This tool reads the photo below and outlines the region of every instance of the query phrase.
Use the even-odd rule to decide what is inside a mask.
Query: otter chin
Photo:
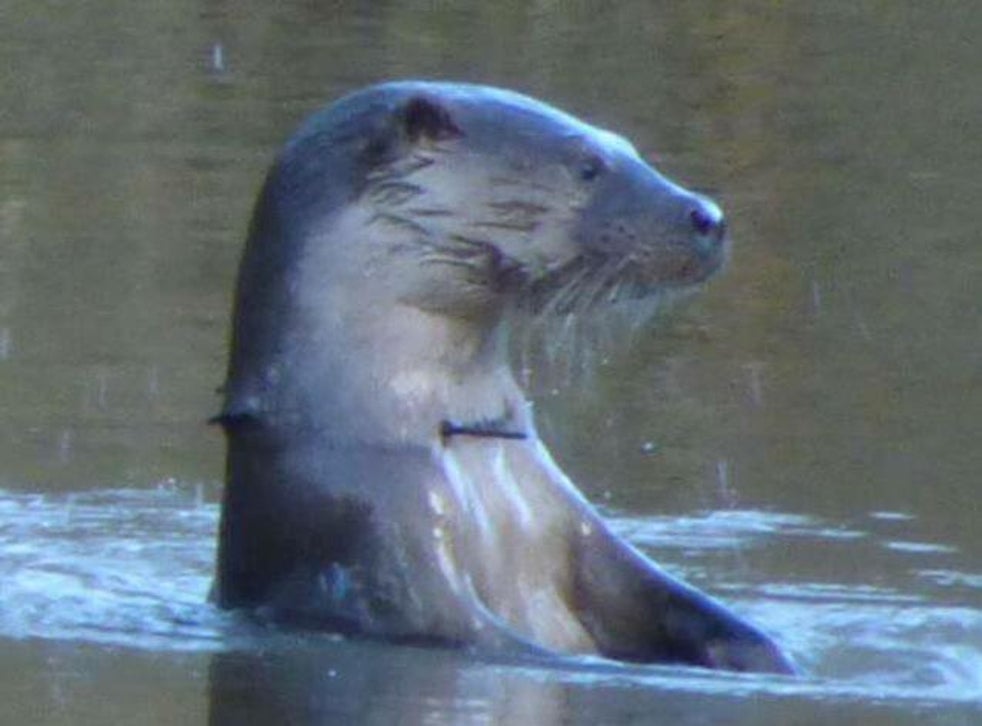
[[[455,83],[394,82],[359,90],[316,113],[300,126],[273,163],[257,201],[237,281],[229,364],[219,422],[227,435],[227,469],[213,599],[223,608],[244,609],[274,622],[388,639],[522,653],[580,653],[636,662],[676,663],[742,671],[794,672],[792,663],[771,638],[706,595],[667,574],[611,530],[554,461],[536,433],[530,407],[510,368],[506,332],[520,315],[584,310],[697,285],[719,270],[728,254],[724,215],[713,201],[674,184],[644,161],[629,141],[524,95],[488,87]]]

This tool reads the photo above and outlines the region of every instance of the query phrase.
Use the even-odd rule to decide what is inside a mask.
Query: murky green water
[[[1,722],[25,723],[240,723],[248,716],[286,722],[407,723],[977,723],[982,714],[982,247],[979,243],[982,93],[977,39],[982,29],[982,5],[973,2],[675,3],[403,3],[63,3],[10,0],[0,9],[0,651]],[[630,343],[593,351],[587,376],[547,370],[534,376],[541,430],[573,478],[611,513],[619,529],[670,569],[733,604],[779,637],[810,672],[802,679],[749,678],[574,660],[557,663],[493,663],[462,654],[255,632],[206,606],[222,461],[222,437],[206,426],[222,376],[231,285],[251,202],[273,150],[307,112],[345,90],[393,76],[457,78],[514,86],[628,135],[670,175],[718,197],[729,213],[736,247],[728,274]]]

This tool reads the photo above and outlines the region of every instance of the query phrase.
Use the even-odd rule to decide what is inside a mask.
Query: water
[[[0,314],[0,723],[234,723],[247,718],[303,723],[979,723],[982,719],[982,508],[978,495],[982,462],[982,247],[978,243],[982,81],[976,72],[982,6],[971,2],[829,2],[781,7],[762,1],[556,5],[507,1],[493,5],[240,3],[235,5],[13,2],[0,14]],[[304,114],[339,93],[375,80],[402,76],[459,78],[516,87],[625,134],[675,178],[716,196],[728,213],[736,245],[730,270],[698,297],[658,317],[653,328],[598,339],[583,376],[560,352],[546,368],[528,359],[541,431],[562,465],[625,535],[669,569],[721,598],[781,639],[807,671],[801,679],[740,676],[580,659],[510,662],[457,653],[263,630],[207,605],[222,468],[222,436],[207,425],[222,377],[231,286],[250,206],[272,152]]]
[[[802,678],[743,676],[679,668],[621,665],[594,658],[567,658],[555,661],[495,661],[468,654],[408,648],[266,629],[213,609],[205,600],[210,583],[218,507],[202,499],[203,487],[182,487],[169,482],[152,487],[51,495],[0,493],[3,600],[0,628],[14,662],[29,652],[45,654],[32,688],[60,694],[66,723],[80,706],[94,721],[106,717],[106,694],[118,694],[118,677],[133,678],[133,667],[147,671],[138,688],[150,689],[160,670],[169,675],[178,666],[206,689],[214,721],[234,723],[246,713],[269,712],[276,704],[301,722],[320,722],[341,714],[383,723],[407,707],[416,716],[403,722],[489,723],[504,715],[518,723],[592,723],[613,718],[606,706],[609,693],[618,693],[618,708],[640,717],[650,700],[665,699],[678,704],[677,720],[699,724],[712,713],[733,715],[750,724],[764,713],[780,719],[839,712],[894,724],[919,714],[967,719],[982,696],[982,611],[960,604],[963,589],[980,586],[945,573],[937,546],[899,547],[905,565],[922,558],[924,569],[909,572],[907,585],[836,581],[815,567],[781,579],[764,575],[750,565],[762,552],[782,553],[800,563],[827,557],[829,552],[867,551],[888,561],[900,542],[880,529],[879,523],[911,523],[896,513],[871,514],[864,530],[797,515],[738,510],[687,517],[637,517],[612,514],[616,530],[659,558],[671,570],[716,591],[741,611],[777,632],[808,673]],[[142,700],[126,693],[111,702],[127,722]],[[586,713],[568,707],[565,698],[581,701]],[[695,713],[687,713],[696,697],[701,705]],[[105,673],[93,679],[92,668]]]

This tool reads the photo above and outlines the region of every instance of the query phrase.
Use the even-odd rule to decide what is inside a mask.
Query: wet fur
[[[302,126],[273,165],[256,208],[239,275],[225,405],[219,417],[229,440],[215,597],[221,607],[249,609],[273,620],[391,638],[535,652],[599,653],[614,658],[746,670],[790,671],[790,663],[766,636],[705,596],[667,575],[613,533],[553,461],[537,437],[528,404],[508,365],[508,335],[517,317],[548,321],[620,300],[649,300],[712,275],[725,258],[723,219],[711,202],[679,188],[646,165],[626,141],[525,97],[485,87],[402,82],[368,89],[325,109]]]

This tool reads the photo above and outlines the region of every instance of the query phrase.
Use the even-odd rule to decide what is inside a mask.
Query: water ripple
[[[559,660],[560,679],[627,679],[643,684],[653,679],[683,690],[764,690],[777,696],[787,693],[823,698],[910,699],[934,702],[977,702],[982,698],[982,577],[957,568],[956,554],[943,546],[889,547],[899,541],[862,528],[789,513],[722,510],[689,517],[611,517],[612,526],[671,570],[718,595],[778,637],[809,672],[802,679],[748,678],[676,669],[627,666],[583,657]],[[205,502],[200,487],[165,485],[149,489],[117,489],[75,494],[47,495],[0,491],[0,636],[15,639],[37,638],[102,643],[155,651],[222,651],[243,630],[241,623],[206,604],[213,568],[218,505]],[[847,566],[851,561],[868,562],[881,557],[877,579]]]

